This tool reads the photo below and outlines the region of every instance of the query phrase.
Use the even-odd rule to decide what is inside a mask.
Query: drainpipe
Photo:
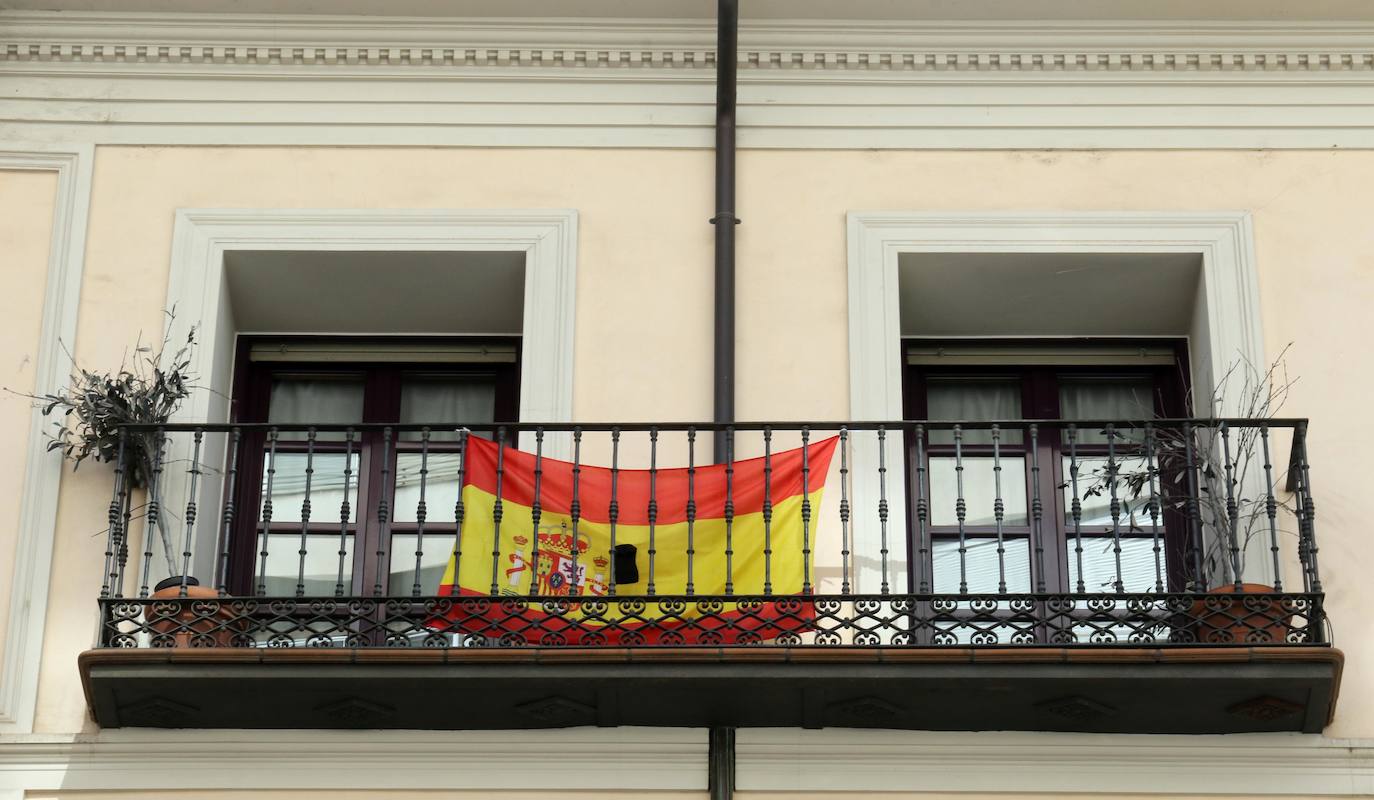
[[[736,87],[737,74],[738,0],[718,0],[716,60],[717,82],[715,141],[715,215],[710,221],[715,226],[714,353],[714,423],[731,423],[735,421],[735,227],[739,222],[735,215]],[[735,729],[716,725],[709,732],[709,766],[708,783],[711,800],[732,800],[735,780]],[[717,431],[714,437],[715,463],[724,463],[727,452],[727,437],[725,431]]]
[[[710,221],[715,227],[714,358],[714,423],[730,423],[735,421],[735,227],[739,222],[735,215],[736,72],[738,27],[738,0],[718,0],[718,33],[716,54],[717,84],[715,139],[715,215]],[[714,437],[714,456],[717,463],[724,463],[726,455],[726,435],[719,430]]]

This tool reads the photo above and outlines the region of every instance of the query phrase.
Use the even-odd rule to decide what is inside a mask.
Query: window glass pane
[[[270,465],[264,455],[262,494],[266,499],[269,476],[271,480],[272,522],[301,522],[305,491],[307,462],[311,461],[313,472],[310,477],[311,524],[339,523],[346,482],[349,505],[349,522],[356,522],[358,507],[359,454],[355,451],[351,460],[351,475],[345,475],[345,465],[349,460],[346,453],[316,452],[310,460],[305,452],[278,452]],[[275,466],[275,473],[269,475],[267,471],[270,466]]]
[[[1148,508],[1150,493],[1150,476],[1144,456],[1118,456],[1115,461],[1116,467],[1114,479],[1109,471],[1107,456],[1079,457],[1077,487],[1080,503],[1082,527],[1099,533],[1113,528],[1111,513],[1111,494],[1114,483],[1119,503],[1119,526],[1122,531],[1148,532],[1153,530]],[[1074,522],[1070,513],[1074,490],[1074,483],[1071,477],[1071,457],[1063,456],[1065,526],[1072,533]],[[1159,476],[1154,475],[1156,495],[1163,491]],[[1158,520],[1161,530],[1164,523],[1161,512]]]
[[[414,424],[439,423],[453,427],[468,423],[494,423],[496,385],[493,376],[419,376],[405,377],[402,381],[400,422]],[[459,435],[456,430],[436,430],[431,432],[430,441],[456,441]],[[402,434],[402,440],[419,441],[423,435],[418,432]]]
[[[999,574],[996,538],[966,538],[965,572],[969,593],[994,593],[998,592]],[[960,567],[959,544],[957,539],[942,537],[932,541],[933,563],[933,590],[937,593],[959,593]],[[1029,593],[1031,585],[1028,539],[1022,537],[1004,537],[1004,565],[1008,593]]]
[[[454,543],[453,530],[445,532],[427,531],[423,540],[423,555],[421,559],[420,582],[420,594],[424,596],[435,595],[452,554]],[[417,548],[417,535],[408,533],[395,533],[391,537],[390,579],[388,593],[393,596],[403,596],[412,594],[415,578],[415,552]]]
[[[1007,420],[1022,418],[1020,381],[1012,379],[990,378],[952,378],[935,377],[927,379],[927,415],[929,419],[950,421]],[[963,444],[992,444],[991,432],[986,430],[963,431]],[[953,431],[930,431],[929,440],[932,444],[953,444]],[[1000,440],[1004,444],[1019,444],[1022,440],[1020,431],[1003,431]]]
[[[454,508],[459,488],[458,480],[461,458],[459,453],[437,452],[430,451],[427,462],[428,472],[425,479],[426,521],[428,525],[451,524],[455,521]],[[409,522],[416,519],[420,491],[422,455],[416,452],[402,452],[397,455],[395,478],[394,520]]]
[[[1067,420],[1084,419],[1134,421],[1155,418],[1153,382],[1150,378],[1091,378],[1062,376],[1059,380],[1059,394],[1061,417]],[[1077,444],[1106,444],[1108,440],[1104,428],[1079,429]],[[1118,443],[1125,441],[1140,441],[1140,429],[1118,429]]]
[[[280,424],[341,424],[362,423],[363,417],[364,381],[358,376],[283,376],[272,379],[268,422]],[[345,433],[317,433],[317,440],[343,441]],[[306,432],[282,432],[280,439],[306,439]]]
[[[304,596],[334,596],[339,579],[340,555],[340,535],[336,532],[331,534],[309,534],[306,538],[306,555],[304,559]],[[301,538],[299,533],[278,532],[268,535],[265,580],[267,596],[292,596],[296,595],[302,562],[300,554]],[[353,535],[343,536],[343,587],[345,594],[350,593],[352,561]],[[260,553],[255,556],[255,573],[262,570]],[[263,540],[260,534],[257,539],[259,551],[263,550]],[[255,577],[255,588],[260,579]]]
[[[1124,538],[1120,540],[1121,552],[1121,576],[1125,592],[1153,592],[1156,587],[1156,562],[1153,539],[1137,538]],[[1107,593],[1116,591],[1116,560],[1113,537],[1083,537],[1082,570],[1085,591]],[[1077,591],[1079,577],[1078,558],[1074,536],[1070,533],[1066,545],[1071,591]],[[1160,574],[1167,587],[1168,578],[1165,563],[1163,535],[1161,531],[1159,562]]]
[[[964,467],[963,480],[963,496],[965,500],[965,525],[995,525],[996,480],[993,457],[965,457],[962,461]],[[934,525],[958,525],[956,503],[958,496],[956,459],[952,457],[931,457],[928,464],[930,495],[931,519]],[[1002,468],[1000,480],[1004,525],[1028,525],[1024,458],[1018,455],[999,459]]]

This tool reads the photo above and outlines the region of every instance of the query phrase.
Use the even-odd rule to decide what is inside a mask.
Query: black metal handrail
[[[272,430],[302,432],[313,429],[320,432],[380,432],[388,429],[399,432],[446,431],[468,430],[489,432],[504,429],[509,431],[582,432],[689,432],[735,431],[739,432],[820,430],[878,431],[913,430],[919,426],[929,430],[977,429],[1023,429],[1033,425],[1048,428],[1087,428],[1112,426],[1123,429],[1152,425],[1157,428],[1181,428],[1188,425],[1199,428],[1264,426],[1281,429],[1305,429],[1310,421],[1306,418],[1273,417],[1261,420],[1241,417],[1205,417],[1201,418],[1101,419],[918,420],[854,421],[746,421],[730,423],[700,422],[464,422],[445,421],[418,423],[202,423],[126,424],[119,427],[131,432],[193,433],[198,430],[203,432],[262,431]]]
[[[106,646],[442,646],[673,645],[909,646],[1325,644],[1305,419],[1196,418],[1136,420],[874,421],[699,423],[174,424],[125,426],[109,515],[101,640]],[[697,458],[697,435],[719,432],[729,444],[725,465]],[[1275,466],[1270,447],[1274,430],[1292,433],[1288,464]],[[637,448],[648,470],[629,470],[627,455]],[[555,438],[563,443],[571,462],[550,458]],[[317,511],[325,501],[339,508],[326,523]],[[204,588],[188,576],[194,571],[213,576]],[[1301,592],[1282,584],[1296,568]],[[1283,514],[1292,516],[1297,530],[1279,530]]]

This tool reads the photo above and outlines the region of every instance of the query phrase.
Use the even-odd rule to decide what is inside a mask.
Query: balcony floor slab
[[[785,727],[843,727],[942,730],[1020,730],[1141,733],[1319,732],[1332,716],[1344,657],[1334,647],[1212,647],[1188,648],[800,648],[766,647],[733,648],[311,649],[102,649],[83,652],[78,661],[91,715],[103,727],[222,728],[284,728],[536,729],[595,725]]]

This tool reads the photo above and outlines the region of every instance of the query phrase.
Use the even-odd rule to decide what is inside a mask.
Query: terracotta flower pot
[[[1226,643],[1257,644],[1285,642],[1288,633],[1292,612],[1276,599],[1270,600],[1265,598],[1249,599],[1249,595],[1275,594],[1275,588],[1263,584],[1241,583],[1239,591],[1244,596],[1232,598],[1222,603],[1199,600],[1194,602],[1191,609],[1191,619],[1196,620],[1197,642],[1202,643]],[[1218,595],[1237,594],[1237,589],[1233,583],[1209,589],[1208,594]]]
[[[181,598],[182,576],[175,576],[163,580],[156,585],[145,610],[146,628],[153,633],[153,647],[234,647],[234,638],[244,630],[243,620],[238,620],[216,590],[199,585],[198,579],[186,577],[186,600],[212,600],[221,605],[211,613],[208,607],[185,601],[179,610],[159,610],[156,600]]]

